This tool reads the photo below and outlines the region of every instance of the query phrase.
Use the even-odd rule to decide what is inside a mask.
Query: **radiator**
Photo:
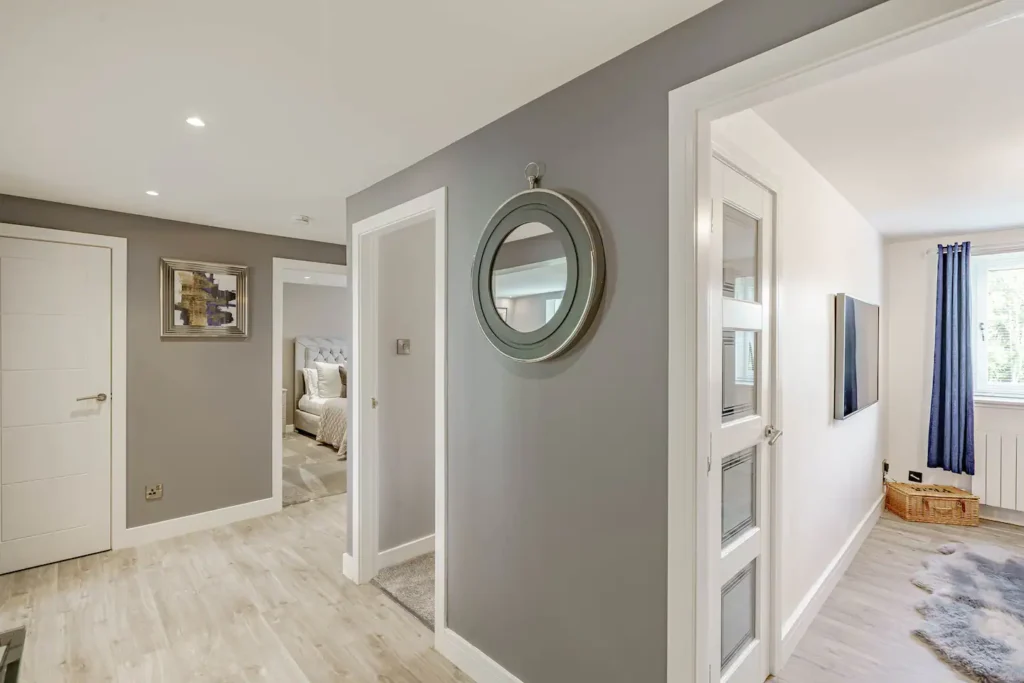
[[[981,504],[1024,512],[1024,434],[989,432],[979,432],[975,433],[975,475],[972,479],[972,493],[979,496]]]

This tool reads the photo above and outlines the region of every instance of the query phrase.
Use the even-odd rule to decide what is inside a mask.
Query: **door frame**
[[[111,371],[109,403],[111,414],[111,452],[110,548],[114,550],[131,546],[127,533],[127,475],[126,430],[127,404],[126,398],[127,370],[127,238],[74,232],[14,224],[0,223],[0,237],[4,237],[66,244],[109,248],[111,253]]]
[[[711,226],[710,166],[712,154],[711,121],[768,101],[960,37],[967,32],[1024,14],[1024,0],[891,0],[669,92],[669,292],[668,463],[667,680],[671,683],[696,683],[708,680],[709,661],[706,624],[708,619],[709,547],[707,540],[708,484],[706,469],[713,416],[709,410],[711,378],[706,370],[712,341],[709,334],[710,288],[709,238]],[[776,611],[772,616],[770,671],[778,674],[802,633],[800,628],[810,620],[788,621]],[[781,561],[780,552],[773,552],[773,565]],[[777,316],[775,335],[785,322]],[[777,593],[778,576],[773,576],[773,594]],[[781,272],[782,262],[776,261],[776,273]],[[785,226],[777,219],[776,232]]]
[[[283,295],[285,283],[306,284],[343,287],[348,286],[348,265],[298,260],[274,257],[272,261],[272,355],[271,372],[272,418],[271,423],[272,465],[272,496],[274,511],[283,510],[283,411],[281,399],[283,368],[283,322],[284,312]],[[307,278],[317,278],[317,282],[307,283],[303,281]]]
[[[362,378],[376,362],[377,334],[374,309],[368,310],[363,301],[364,293],[376,301],[377,278],[375,241],[363,244],[362,237],[377,236],[421,223],[429,224],[435,235],[434,303],[435,349],[434,376],[435,546],[435,646],[439,651],[447,627],[445,606],[446,564],[447,399],[446,359],[447,355],[446,299],[447,187],[441,188],[357,222],[352,225],[350,245],[350,281],[353,317],[350,386],[350,484],[352,531],[350,552],[345,555],[344,574],[357,583],[367,583],[377,574],[379,494],[379,464],[376,451],[362,448],[367,435],[370,396],[365,395]]]

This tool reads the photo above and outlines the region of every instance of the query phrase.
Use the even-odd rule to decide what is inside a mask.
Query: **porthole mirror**
[[[493,346],[505,356],[521,362],[536,362],[552,358],[568,350],[586,330],[598,308],[604,284],[604,254],[600,234],[594,220],[582,205],[564,194],[536,187],[540,173],[532,174],[527,170],[530,189],[515,195],[501,205],[488,222],[481,239],[473,267],[475,308],[482,331]]]

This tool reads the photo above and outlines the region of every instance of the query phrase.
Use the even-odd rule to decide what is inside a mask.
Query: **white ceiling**
[[[563,257],[493,272],[493,288],[495,298],[515,298],[553,292],[564,292],[567,281],[567,259]]]
[[[510,111],[717,2],[713,0],[554,0],[539,4],[473,0],[288,0],[0,0],[0,192],[245,230],[336,242],[345,242],[345,197],[407,166]],[[184,123],[195,114],[208,124],[200,130]],[[309,227],[290,222],[299,213],[314,219]]]
[[[1024,21],[1023,17],[986,28],[963,38],[755,108],[757,112],[827,178],[885,236],[959,232],[1024,225],[1024,89],[1020,74],[1024,58]]]

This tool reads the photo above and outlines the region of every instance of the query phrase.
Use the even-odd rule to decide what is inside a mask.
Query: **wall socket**
[[[145,486],[145,496],[146,500],[158,500],[162,499],[163,493],[163,484],[154,484]]]
[[[912,482],[918,483],[922,482],[922,473],[915,471],[909,471],[908,473],[909,477],[909,481]]]

